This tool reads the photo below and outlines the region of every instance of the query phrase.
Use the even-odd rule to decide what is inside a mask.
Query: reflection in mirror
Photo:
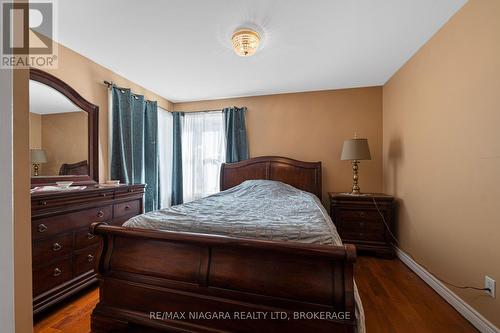
[[[89,175],[88,154],[88,114],[74,105],[71,101],[58,91],[44,84],[30,80],[30,142],[32,165],[32,176]]]

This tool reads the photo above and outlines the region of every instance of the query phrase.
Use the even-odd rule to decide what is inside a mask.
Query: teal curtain
[[[160,209],[160,181],[159,164],[158,139],[158,109],[156,101],[146,101],[145,106],[144,137],[145,136],[144,162],[145,168],[145,182],[147,185],[145,196],[145,210],[148,211],[156,210]]]
[[[128,184],[146,183],[145,204],[145,212],[159,209],[159,164],[157,145],[158,133],[157,102],[145,101],[144,96],[131,94],[131,90],[112,86],[111,152],[110,173],[112,179]]]
[[[231,163],[241,161],[249,158],[249,154],[247,136],[245,118],[247,108],[245,107],[240,108],[236,107],[223,108],[225,126],[226,144],[226,162]]]
[[[183,184],[182,161],[182,124],[184,113],[180,112],[173,112],[173,152],[172,175],[172,186],[171,205],[177,205],[183,203]]]

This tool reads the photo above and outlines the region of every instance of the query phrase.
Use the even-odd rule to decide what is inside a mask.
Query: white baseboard
[[[399,248],[395,247],[395,251],[398,258],[422,279],[465,318],[482,333],[500,333],[499,329],[485,318],[456,294],[448,288],[425,269],[416,262],[407,254]]]

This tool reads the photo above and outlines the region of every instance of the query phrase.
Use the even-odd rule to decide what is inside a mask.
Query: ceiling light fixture
[[[243,57],[251,56],[256,53],[259,45],[260,39],[260,35],[256,31],[246,28],[240,29],[234,32],[231,39],[233,48],[236,54]]]

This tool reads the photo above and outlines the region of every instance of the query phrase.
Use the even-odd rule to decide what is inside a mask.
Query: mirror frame
[[[75,185],[89,185],[98,183],[98,171],[99,167],[98,154],[98,130],[99,107],[84,99],[79,93],[66,83],[58,78],[48,73],[38,69],[30,68],[30,80],[36,81],[44,84],[56,90],[62,94],[82,110],[88,113],[88,153],[89,175],[46,176],[31,177],[31,186],[52,185],[59,181],[73,181]]]

